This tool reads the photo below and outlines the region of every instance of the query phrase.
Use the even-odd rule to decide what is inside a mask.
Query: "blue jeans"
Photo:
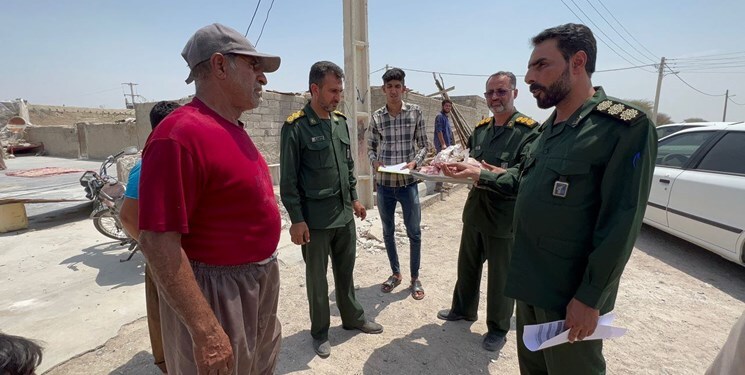
[[[401,187],[388,187],[380,185],[377,186],[377,201],[379,213],[382,223],[384,241],[392,271],[395,275],[400,273],[400,267],[396,248],[394,215],[397,201],[401,204],[403,215],[405,225],[410,244],[410,267],[411,277],[414,279],[418,278],[419,272],[421,253],[421,230],[420,226],[421,218],[421,210],[417,184],[414,183],[407,186]]]

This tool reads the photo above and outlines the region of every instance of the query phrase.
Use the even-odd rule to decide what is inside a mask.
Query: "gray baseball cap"
[[[280,57],[258,52],[248,39],[235,30],[231,28],[218,23],[214,23],[197,30],[187,43],[184,48],[181,54],[191,70],[200,63],[209,60],[213,54],[217,53],[226,54],[237,54],[258,57],[264,72],[269,73],[276,71],[279,67],[281,61]],[[191,72],[185,82],[190,84],[194,79]]]

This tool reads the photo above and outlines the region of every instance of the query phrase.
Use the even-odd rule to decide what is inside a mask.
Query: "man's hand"
[[[218,328],[205,336],[195,336],[194,341],[193,353],[199,375],[211,375],[215,374],[224,375],[232,374],[232,370],[234,365],[234,358],[230,340],[222,328]]]
[[[581,340],[593,334],[597,326],[599,318],[599,310],[586,305],[578,300],[573,298],[569,303],[566,309],[566,316],[565,327],[570,329],[568,337],[569,342],[573,343],[576,340]]]
[[[310,235],[309,230],[307,224],[303,221],[304,222],[299,222],[291,225],[290,230],[291,239],[294,244],[298,245],[302,245],[306,244],[310,242]]]
[[[473,180],[478,181],[480,177],[481,167],[475,166],[462,162],[458,162],[456,163],[445,163],[442,169],[443,174],[449,177],[456,178],[468,178]]]
[[[500,167],[495,166],[490,164],[483,160],[480,162],[482,168],[494,173],[499,174],[504,173],[506,170]]]
[[[362,220],[366,219],[366,209],[358,200],[354,200],[353,205],[354,215]]]
[[[415,161],[411,161],[401,168],[402,170],[405,169],[414,170],[416,167],[417,163]]]
[[[379,167],[385,167],[385,166],[382,162],[378,161],[374,161],[372,164],[373,168],[373,172],[377,172]]]

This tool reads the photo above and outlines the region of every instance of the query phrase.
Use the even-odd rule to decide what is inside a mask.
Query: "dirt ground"
[[[421,278],[427,296],[421,301],[413,300],[404,283],[390,294],[380,293],[379,285],[390,273],[385,251],[379,246],[363,246],[359,249],[355,275],[358,297],[366,311],[367,316],[384,325],[386,331],[379,335],[368,335],[342,330],[337,308],[333,305],[330,338],[333,353],[327,360],[316,357],[311,346],[303,263],[283,264],[281,271],[280,319],[283,325],[283,340],[277,374],[518,374],[514,329],[510,332],[506,346],[498,353],[485,352],[480,345],[485,331],[485,303],[480,306],[480,320],[476,322],[444,322],[435,318],[438,310],[449,307],[455,281],[459,236],[462,225],[460,217],[467,190],[459,189],[448,198],[423,210],[423,236]],[[628,328],[629,332],[621,338],[605,342],[605,351],[609,374],[702,374],[715,356],[732,326],[745,308],[745,269],[684,241],[645,226],[642,230],[634,252],[623,276],[616,308],[616,325]],[[146,323],[144,318],[123,327],[118,335],[103,346],[52,369],[46,374],[158,374],[149,351]],[[408,270],[408,246],[399,246],[402,269]],[[334,304],[333,287],[330,301]]]

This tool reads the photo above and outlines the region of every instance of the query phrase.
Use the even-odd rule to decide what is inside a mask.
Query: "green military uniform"
[[[281,198],[292,223],[306,222],[310,232],[310,242],[302,246],[302,252],[306,265],[306,285],[309,303],[311,323],[311,335],[316,339],[323,340],[327,339],[330,320],[327,274],[328,260],[330,255],[335,280],[336,300],[344,327],[350,328],[362,326],[365,322],[364,311],[355,298],[353,275],[356,253],[356,232],[352,204],[357,199],[353,160],[351,154],[350,139],[345,116],[339,112],[331,113],[330,119],[320,119],[308,103],[303,109],[291,115],[284,124],[281,133],[281,145],[280,166],[281,170],[280,187]]]
[[[477,186],[469,194],[463,212],[463,227],[458,262],[458,279],[454,288],[451,312],[475,320],[477,316],[483,263],[488,260],[487,309],[487,326],[489,331],[503,337],[508,333],[514,306],[514,300],[503,295],[511,253],[513,233],[514,196],[507,197],[494,191]],[[524,146],[536,136],[537,122],[516,111],[506,123],[497,125],[493,116],[478,123],[468,141],[471,158],[504,168],[512,167],[517,164]]]
[[[505,192],[513,191],[515,181],[520,180],[515,210],[515,243],[505,294],[517,298],[518,351],[521,373],[526,374],[605,374],[605,363],[602,353],[602,340],[566,344],[536,352],[529,352],[522,342],[523,325],[565,319],[567,304],[574,298],[604,314],[613,309],[621,275],[632,249],[641,224],[649,192],[657,148],[657,137],[653,123],[641,110],[619,100],[607,97],[601,87],[595,87],[596,93],[563,123],[554,123],[555,113],[541,126],[541,135],[527,148],[526,157],[519,170],[513,169],[488,182],[493,188]]]

